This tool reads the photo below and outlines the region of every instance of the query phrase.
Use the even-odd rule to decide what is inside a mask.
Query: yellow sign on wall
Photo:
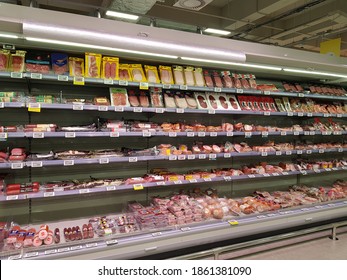
[[[335,56],[340,57],[341,42],[341,38],[336,38],[338,39],[334,39],[323,42],[320,43],[320,53],[323,54],[327,54]]]

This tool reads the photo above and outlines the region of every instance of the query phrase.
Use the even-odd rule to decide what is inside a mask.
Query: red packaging
[[[215,86],[215,87],[219,87],[222,88],[223,86],[222,80],[218,72],[217,71],[213,71],[212,75]]]
[[[271,111],[276,112],[277,110],[275,103],[273,98],[269,97],[268,96],[267,101],[268,103]]]
[[[258,101],[259,103],[260,98],[258,97],[253,97],[252,99],[253,107],[255,111],[261,111],[260,107]]]
[[[246,96],[246,100],[247,106],[251,109],[249,110],[255,111],[255,109],[253,105],[253,100],[252,102],[253,98],[254,97],[248,96]]]
[[[8,160],[12,162],[15,161],[24,161],[26,157],[26,155],[22,155],[18,156],[11,155]]]
[[[31,228],[27,230],[25,238],[23,245],[25,247],[29,247],[33,245],[33,241],[36,231],[34,228]]]
[[[241,83],[243,88],[246,89],[250,89],[250,85],[246,78],[246,75],[242,74],[242,76]]]
[[[255,90],[257,89],[257,84],[255,78],[255,76],[251,74],[249,76],[249,81],[248,79],[251,88]]]
[[[11,156],[23,156],[21,155],[25,154],[25,149],[23,148],[15,148],[11,150]]]
[[[222,82],[224,87],[227,88],[232,88],[233,86],[233,82],[230,76],[230,72],[228,71],[223,71],[221,72],[222,78]]]
[[[209,72],[210,71],[204,70],[203,73],[205,81],[206,86],[209,87],[213,87],[214,85],[213,81]]]
[[[239,78],[239,75],[237,74],[233,74],[233,79],[234,87],[238,89],[241,89],[242,88],[242,84]]]

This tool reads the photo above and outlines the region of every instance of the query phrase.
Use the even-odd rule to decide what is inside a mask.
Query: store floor
[[[337,235],[339,240],[334,241],[328,238],[322,238],[297,244],[276,249],[260,253],[250,255],[236,259],[243,260],[347,260],[347,233]]]

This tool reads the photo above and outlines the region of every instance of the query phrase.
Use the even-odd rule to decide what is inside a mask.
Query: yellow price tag
[[[238,221],[234,220],[228,222],[230,223],[228,224],[233,225],[238,225],[239,224]]]
[[[85,85],[84,77],[81,77],[75,76],[73,82],[74,85]]]
[[[41,112],[41,108],[40,103],[29,103],[28,106],[28,111],[31,112],[36,112],[40,113]]]
[[[134,190],[138,191],[136,190],[143,190],[144,188],[142,184],[134,184],[134,186],[133,184]]]
[[[140,90],[148,90],[149,88],[149,84],[145,82],[141,82],[139,86]]]
[[[194,175],[186,175],[185,178],[185,180],[190,180],[194,179],[193,176]]]

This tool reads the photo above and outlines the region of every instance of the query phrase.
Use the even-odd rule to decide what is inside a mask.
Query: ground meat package
[[[107,79],[118,80],[119,78],[119,58],[115,57],[103,57],[102,60],[102,78]]]
[[[160,83],[159,75],[158,74],[157,68],[158,67],[154,66],[145,65],[145,71],[148,83]]]
[[[194,71],[194,77],[196,85],[197,86],[201,87],[205,86],[204,78],[203,76],[203,72],[202,68],[195,68]]]
[[[200,109],[211,109],[210,107],[210,103],[208,101],[206,97],[206,94],[204,93],[194,93],[195,98],[197,102],[199,110]]]
[[[132,81],[131,75],[130,74],[130,65],[128,64],[120,64],[119,67],[119,80]]]
[[[159,68],[161,82],[164,84],[174,84],[172,70],[170,66],[164,66],[160,65]]]
[[[131,64],[130,67],[131,76],[133,81],[136,82],[147,82],[146,76],[145,75],[143,71],[142,65],[140,64]]]
[[[83,58],[71,57],[69,59],[69,66],[70,76],[84,77],[84,60]]]
[[[174,66],[173,67],[173,73],[175,84],[180,85],[185,85],[185,81],[184,77],[183,68],[182,66],[176,66],[178,65]]]
[[[59,75],[67,74],[69,71],[68,59],[68,55],[63,53],[52,53],[51,56],[52,69],[54,74]]]
[[[184,68],[184,73],[186,84],[186,85],[190,86],[194,86],[196,85],[194,77],[194,73],[193,72],[194,68],[189,66]]]
[[[162,89],[160,88],[152,88],[151,87],[150,92],[151,103],[153,107],[163,108],[164,106],[162,94]]]
[[[128,97],[127,90],[124,88],[110,88],[110,95],[111,105],[114,106],[130,106],[128,99]]]

